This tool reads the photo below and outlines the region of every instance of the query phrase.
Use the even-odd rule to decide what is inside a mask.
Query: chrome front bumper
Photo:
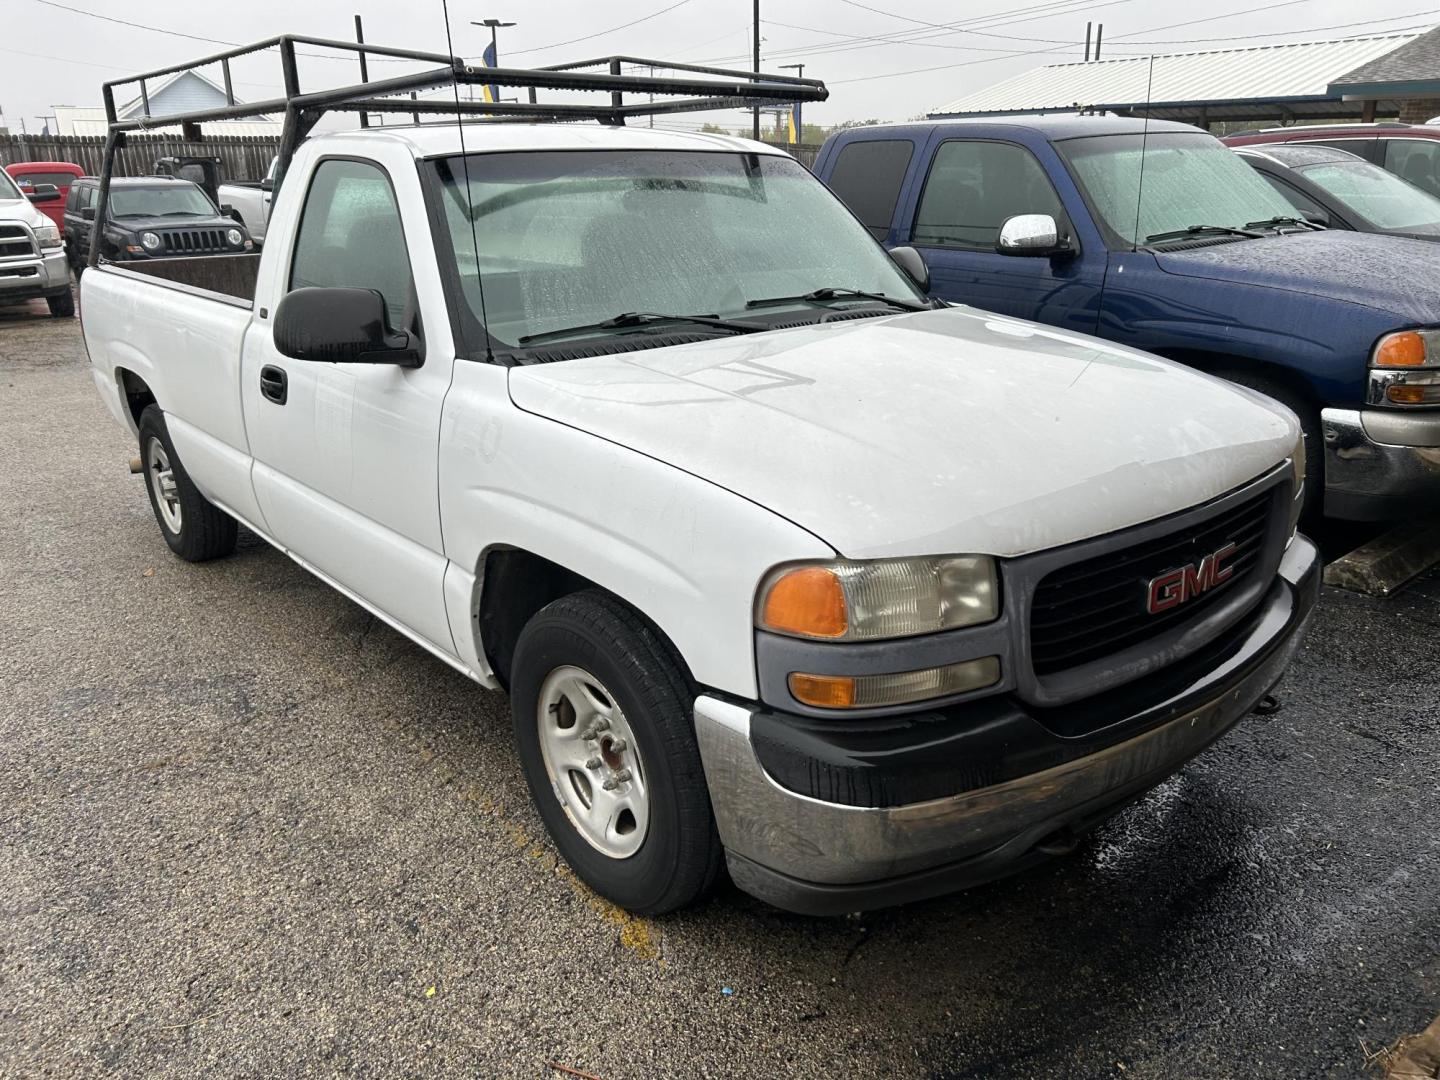
[[[1328,516],[1356,520],[1389,520],[1440,512],[1440,413],[1427,411],[1324,409],[1321,414],[1325,462],[1325,511]]]
[[[39,257],[0,262],[0,303],[8,303],[62,292],[70,287],[70,271],[63,248],[47,252]]]
[[[1235,673],[1175,715],[1103,750],[1013,780],[943,798],[893,807],[853,806],[819,800],[782,787],[762,766],[751,740],[751,722],[760,707],[704,695],[696,703],[697,736],[720,835],[732,877],[741,888],[780,907],[805,913],[831,914],[886,906],[964,888],[1026,867],[1073,844],[1073,836],[1092,827],[1173,772],[1238,721],[1278,681],[1299,646],[1319,591],[1319,561],[1315,547],[1298,536],[1285,555],[1279,574],[1242,646],[1227,664]]]

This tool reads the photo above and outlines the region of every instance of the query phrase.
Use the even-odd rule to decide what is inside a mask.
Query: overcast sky
[[[1105,22],[1105,55],[1181,51],[1355,36],[1440,22],[1440,6],[1428,10],[1423,0],[1220,0],[1214,5],[1153,0],[1018,0],[961,4],[946,0],[762,0],[762,67],[804,62],[806,75],[825,79],[832,93],[824,105],[807,106],[806,119],[828,124],[847,119],[903,119],[1034,66],[1082,57],[1086,19]],[[222,5],[173,0],[0,0],[0,108],[12,130],[39,130],[41,119],[54,105],[99,105],[101,81],[215,52],[221,46],[94,17],[124,20],[199,38],[241,42],[287,32],[349,39],[357,11],[372,42],[446,51],[446,29],[440,0],[250,0]],[[496,17],[519,24],[500,31],[501,64],[549,64],[613,53],[742,66],[750,47],[751,0],[527,0],[449,0],[455,50],[477,56],[489,35],[468,21]],[[236,66],[236,93],[252,102],[278,92],[277,61],[263,54]],[[351,79],[354,68],[345,62],[311,59],[301,71],[306,88]],[[728,126],[744,122],[734,113],[715,118]],[[404,70],[382,65],[371,74]]]

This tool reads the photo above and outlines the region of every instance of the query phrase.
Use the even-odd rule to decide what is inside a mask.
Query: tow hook
[[[140,474],[143,470],[143,466],[140,456],[135,456],[130,459],[129,464],[129,471],[133,474]]]
[[[1261,698],[1251,710],[1252,714],[1260,716],[1269,716],[1278,713],[1282,707],[1282,703],[1278,697],[1273,694],[1267,693]]]
[[[1034,850],[1043,854],[1053,856],[1065,855],[1074,851],[1079,843],[1079,838],[1071,827],[1065,826],[1046,836],[1034,846]]]

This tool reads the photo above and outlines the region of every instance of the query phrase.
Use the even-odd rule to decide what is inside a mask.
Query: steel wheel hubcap
[[[648,791],[643,763],[627,720],[612,695],[593,675],[574,665],[555,668],[545,679],[540,691],[536,717],[542,754],[551,787],[576,831],[594,848],[613,859],[625,859],[638,851],[646,837],[649,819]]]
[[[177,486],[172,467],[164,447],[160,440],[152,437],[148,442],[146,453],[146,474],[162,519],[171,532],[178,534],[182,526],[182,515]]]

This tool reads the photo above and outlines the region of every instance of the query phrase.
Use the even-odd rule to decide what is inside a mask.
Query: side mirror
[[[1047,256],[1072,252],[1068,241],[1060,238],[1058,226],[1053,216],[1046,214],[1021,214],[1006,219],[1000,230],[995,250],[1001,254],[1019,256]]]
[[[889,253],[892,260],[912,281],[923,292],[928,292],[930,287],[930,271],[921,253],[913,247],[902,246],[891,249]]]
[[[81,209],[80,213],[83,220],[92,221],[96,218],[96,207],[86,207]]]
[[[262,191],[272,191],[274,187],[274,183],[273,178],[268,177],[261,180],[259,185]]]
[[[53,184],[36,184],[26,198],[33,203],[45,203],[58,201],[61,197],[58,187]]]
[[[393,364],[404,367],[418,367],[424,360],[417,338],[407,332],[389,328],[384,298],[378,290],[346,287],[326,288],[298,288],[284,296],[275,310],[273,336],[276,348],[283,355],[297,360],[332,363]]]
[[[1329,227],[1331,223],[1330,215],[1325,211],[1317,209],[1302,211],[1301,215],[1304,221],[1323,227]]]

